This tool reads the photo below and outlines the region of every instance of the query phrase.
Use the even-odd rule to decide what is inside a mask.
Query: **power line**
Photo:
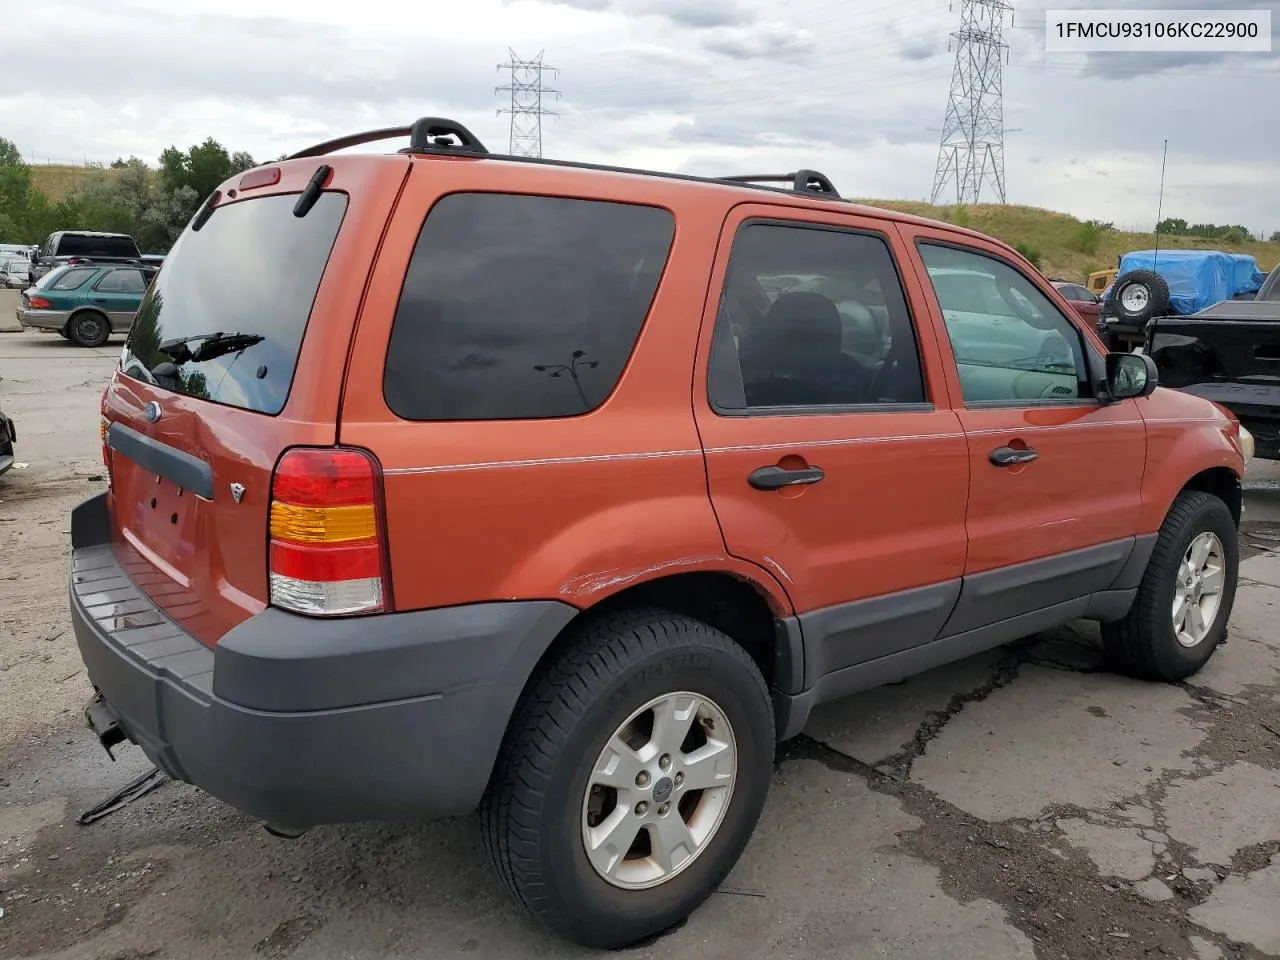
[[[1006,201],[1002,80],[1002,60],[1007,56],[1008,46],[1003,37],[1005,13],[1013,8],[1007,0],[962,0],[960,29],[952,34],[956,49],[955,63],[945,116],[931,200],[934,205],[949,183],[954,183],[958,203],[978,203],[984,183],[990,183],[1001,204]]]
[[[561,92],[543,85],[543,72],[559,73],[555,69],[543,63],[544,51],[531,60],[521,59],[509,48],[509,62],[498,65],[498,69],[510,71],[510,83],[496,88],[496,93],[510,93],[510,106],[498,109],[498,115],[510,114],[510,129],[509,154],[540,159],[543,155],[542,134],[542,117],[557,115],[543,107],[543,95],[550,95],[559,98]]]

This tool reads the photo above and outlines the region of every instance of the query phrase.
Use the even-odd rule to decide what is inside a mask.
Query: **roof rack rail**
[[[410,143],[408,147],[401,149],[399,153],[431,153],[436,152],[486,154],[490,153],[477,137],[461,123],[443,118],[425,117],[419,119],[411,126],[385,128],[348,135],[315,145],[287,156],[286,160],[320,157],[346,148],[385,140],[409,137]]]
[[[783,183],[790,184],[793,191],[797,193],[814,193],[836,199],[841,199],[840,195],[828,177],[814,170],[803,169],[792,173],[782,174],[742,175],[727,176],[719,178],[730,182],[761,184],[774,183]]]

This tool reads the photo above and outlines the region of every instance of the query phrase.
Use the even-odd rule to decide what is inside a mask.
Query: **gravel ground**
[[[1250,474],[1245,521],[1246,565],[1228,643],[1193,683],[1175,686],[1132,683],[1101,670],[1095,629],[1079,624],[822,709],[803,736],[780,750],[770,801],[752,845],[722,890],[684,926],[627,953],[634,956],[865,958],[1252,958],[1280,956],[1280,558],[1280,469],[1266,464]],[[110,761],[81,725],[79,713],[90,692],[69,629],[65,595],[67,520],[72,505],[102,489],[96,406],[119,346],[80,351],[51,336],[0,335],[0,405],[18,422],[20,467],[0,481],[0,769],[0,958],[149,958],[527,958],[587,956],[545,936],[508,903],[484,865],[471,821],[320,828],[293,842],[272,838],[249,820],[188,786],[168,782],[103,820],[80,827],[77,815],[150,768],[131,746]]]

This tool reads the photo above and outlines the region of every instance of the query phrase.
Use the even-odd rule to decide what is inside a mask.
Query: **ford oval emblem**
[[[146,420],[150,423],[155,423],[160,419],[162,412],[160,405],[155,401],[151,401],[146,404],[143,412]]]

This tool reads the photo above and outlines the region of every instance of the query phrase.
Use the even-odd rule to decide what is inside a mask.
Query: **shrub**
[[[1025,242],[1014,243],[1014,249],[1034,266],[1038,269],[1040,269],[1042,253],[1040,249],[1032,244]]]
[[[1103,231],[1102,227],[1095,221],[1089,221],[1078,225],[1071,234],[1067,241],[1068,248],[1076,252],[1092,255],[1096,253],[1101,242]]]

